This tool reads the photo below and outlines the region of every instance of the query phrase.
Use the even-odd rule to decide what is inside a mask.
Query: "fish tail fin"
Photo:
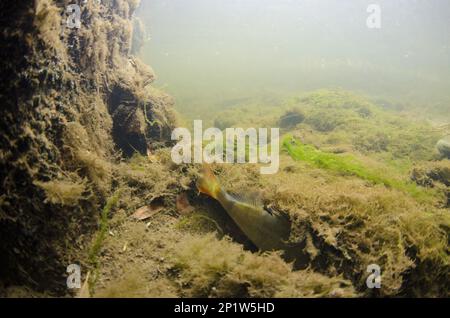
[[[215,199],[217,199],[218,195],[221,190],[221,188],[218,179],[214,174],[210,167],[210,166],[205,164],[204,166],[203,164],[203,171],[202,175],[197,181],[196,185],[199,192],[210,196]]]

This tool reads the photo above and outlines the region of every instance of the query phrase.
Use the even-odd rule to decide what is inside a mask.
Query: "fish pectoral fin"
[[[266,205],[265,206],[264,204],[263,209],[271,215],[275,215],[275,214],[274,210],[270,207]]]
[[[283,222],[287,222],[287,224],[291,224],[291,220],[288,214],[278,211],[270,206],[264,205],[263,209],[270,215],[277,218],[281,220],[283,220]]]

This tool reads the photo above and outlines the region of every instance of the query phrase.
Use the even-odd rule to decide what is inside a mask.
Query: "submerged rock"
[[[450,159],[450,138],[448,137],[442,139],[437,142],[436,147],[438,149],[439,153],[445,157]]]
[[[65,7],[62,0],[19,1],[1,12],[2,21],[8,26],[0,35],[4,57],[0,62],[0,68],[5,76],[0,84],[2,103],[0,110],[0,178],[3,182],[0,203],[0,296],[3,286],[24,285],[28,288],[47,292],[51,295],[66,295],[68,291],[64,275],[70,259],[84,265],[88,256],[82,253],[90,243],[92,233],[98,229],[98,208],[103,206],[118,185],[113,176],[113,167],[119,159],[118,150],[126,156],[139,152],[143,154],[169,142],[175,116],[171,108],[172,102],[170,98],[150,85],[155,78],[151,68],[137,58],[129,55],[132,39],[132,17],[139,0],[87,1],[82,6],[81,29],[65,27]]]
[[[299,109],[295,108],[288,111],[283,115],[281,116],[279,120],[279,124],[280,128],[292,128],[296,126],[298,124],[304,121],[305,117],[304,113]]]

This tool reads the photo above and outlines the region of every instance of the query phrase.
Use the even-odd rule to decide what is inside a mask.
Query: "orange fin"
[[[196,185],[199,192],[210,196],[215,199],[217,199],[218,195],[221,190],[219,182],[217,178],[214,174],[209,165],[205,164],[204,163],[202,171],[202,175],[197,181]]]

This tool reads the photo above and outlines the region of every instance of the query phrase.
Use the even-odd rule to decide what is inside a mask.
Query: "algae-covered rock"
[[[450,208],[450,160],[442,160],[440,161],[430,162],[419,165],[412,169],[411,174],[411,179],[419,185],[426,187],[438,189],[446,194],[446,199],[443,205]]]
[[[130,56],[133,13],[139,0],[93,1],[80,2],[81,24],[79,29],[70,27],[65,21],[67,1],[38,0],[34,1],[19,1],[3,6],[0,14],[4,27],[0,36],[2,46],[0,94],[3,102],[0,111],[0,178],[2,182],[0,210],[0,281],[7,286],[13,284],[24,284],[33,288],[59,294],[67,294],[66,267],[72,263],[86,265],[85,250],[92,232],[96,229],[101,208],[114,190],[113,165],[122,153],[129,154],[135,151],[145,152],[167,142],[174,118],[170,110],[171,102],[169,98],[151,89],[149,85],[155,79],[152,70],[137,58]]]
[[[437,142],[436,147],[441,155],[445,157],[450,159],[450,138],[448,137],[443,139],[442,139]]]
[[[429,162],[416,167],[412,170],[411,177],[415,182],[423,186],[437,186],[436,183],[440,183],[446,186],[450,186],[450,160],[443,160],[441,161]]]
[[[305,118],[305,116],[302,110],[298,108],[294,108],[292,109],[287,111],[284,115],[280,117],[279,122],[280,129],[281,128],[292,128],[303,121]]]

